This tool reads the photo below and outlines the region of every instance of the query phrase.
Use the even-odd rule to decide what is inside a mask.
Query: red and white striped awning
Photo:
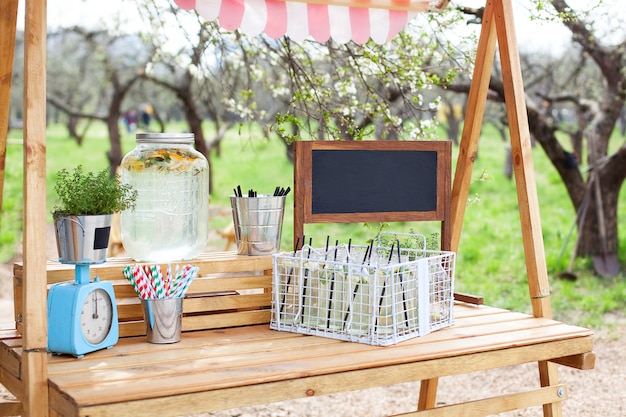
[[[196,9],[201,16],[210,21],[217,19],[222,27],[228,30],[239,29],[242,33],[253,36],[264,33],[271,38],[278,38],[286,35],[296,41],[301,41],[310,36],[315,40],[323,43],[331,38],[338,43],[344,43],[352,40],[361,45],[371,39],[378,43],[384,43],[390,40],[400,32],[411,18],[418,12],[441,10],[449,2],[445,0],[263,0],[174,0],[179,7],[186,10]]]

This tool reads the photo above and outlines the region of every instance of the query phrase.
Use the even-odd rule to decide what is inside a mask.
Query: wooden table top
[[[80,360],[65,356],[50,356],[48,370],[53,402],[55,397],[67,407],[89,410],[91,416],[114,414],[98,414],[99,407],[118,403],[121,408],[115,412],[134,412],[127,402],[138,401],[136,406],[154,403],[163,397],[205,392],[215,396],[212,409],[221,409],[353,389],[357,389],[456,374],[591,352],[593,348],[593,335],[590,330],[550,320],[490,307],[457,303],[455,307],[455,325],[393,346],[379,347],[313,336],[270,330],[268,324],[206,331],[184,332],[179,343],[164,345],[146,343],[145,337],[122,338],[114,348],[89,354]],[[252,386],[259,386],[256,392],[261,398],[224,393],[244,387],[250,392]],[[192,404],[185,408],[176,407],[172,412],[189,413],[206,410]]]

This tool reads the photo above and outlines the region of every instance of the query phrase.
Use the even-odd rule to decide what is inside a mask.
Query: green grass
[[[503,174],[505,145],[494,131],[486,129],[479,146],[479,156],[476,162],[457,260],[456,290],[484,296],[486,304],[530,313],[520,224],[514,180],[508,180]],[[604,317],[609,312],[625,313],[626,283],[624,273],[611,280],[595,278],[590,260],[577,260],[574,270],[579,278],[574,282],[555,279],[558,273],[565,270],[574,247],[575,233],[564,245],[575,215],[558,175],[538,146],[533,152],[543,229],[546,258],[551,281],[553,310],[556,318],[595,328],[607,328]],[[214,230],[223,228],[231,221],[229,197],[238,184],[245,190],[252,188],[264,193],[271,193],[277,185],[293,187],[293,168],[286,158],[284,145],[278,139],[266,140],[253,128],[244,128],[240,136],[234,129],[223,142],[221,156],[212,155],[214,191],[211,200],[212,215],[211,226]],[[78,147],[61,125],[51,125],[47,134],[48,212],[56,202],[52,186],[55,174],[61,168],[72,168],[80,163],[95,171],[106,167],[108,144],[104,125],[94,124],[82,147]],[[22,148],[17,142],[22,132],[11,131],[9,144],[0,237],[0,256],[4,262],[10,258],[21,232],[22,182]],[[313,238],[314,246],[324,246],[327,236],[345,242],[352,237],[354,244],[364,244],[377,233],[379,225],[345,224],[305,225],[305,235]],[[283,229],[282,247],[285,251],[292,247],[293,213],[293,193],[288,196]],[[395,223],[385,227],[387,231],[402,232],[416,231],[429,235],[438,232],[438,224]],[[626,264],[626,223],[622,222],[619,232],[622,264]],[[123,141],[123,153],[134,147],[134,137],[126,136]],[[622,193],[620,213],[626,212],[626,197]],[[183,126],[174,126],[171,131],[182,131]],[[211,133],[211,126],[207,125],[207,138]],[[224,241],[215,241],[215,246],[223,245]]]

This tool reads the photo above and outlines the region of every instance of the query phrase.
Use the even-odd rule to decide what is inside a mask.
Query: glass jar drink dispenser
[[[152,262],[166,262],[192,259],[204,250],[208,239],[209,197],[209,166],[205,157],[193,148],[194,136],[188,133],[176,134],[138,133],[136,137],[136,148],[124,157],[121,164],[121,181],[134,187],[138,193],[135,210],[126,210],[121,213],[121,237],[126,253],[137,261]]]

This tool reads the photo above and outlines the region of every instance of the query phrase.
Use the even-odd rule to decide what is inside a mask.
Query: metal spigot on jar
[[[137,133],[136,138],[136,148],[123,157],[120,174],[121,182],[132,186],[138,193],[135,208],[121,212],[121,237],[126,253],[135,260],[146,262],[166,262],[193,259],[205,249],[208,238],[209,198],[209,164],[205,157],[193,147],[194,137],[192,133]]]

